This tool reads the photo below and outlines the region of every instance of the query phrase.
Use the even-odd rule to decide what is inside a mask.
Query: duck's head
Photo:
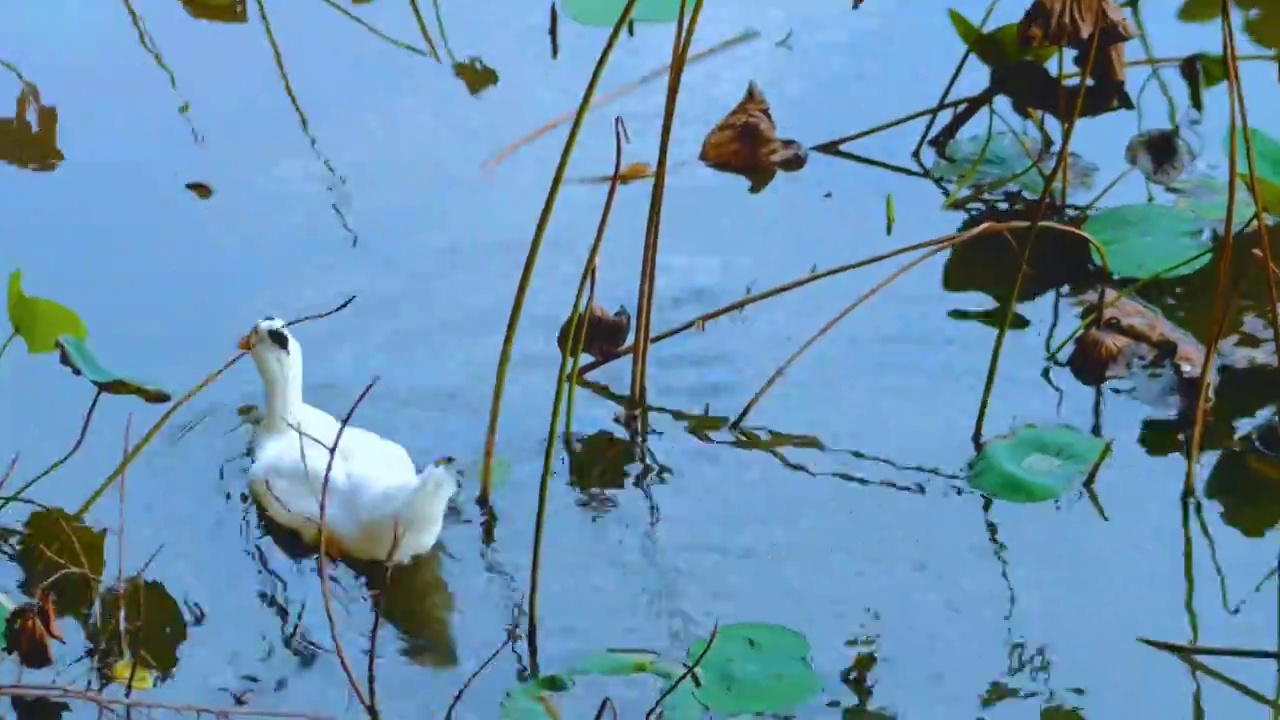
[[[291,374],[289,371],[301,363],[301,349],[295,338],[291,335],[283,321],[269,315],[259,321],[238,343],[239,349],[249,352],[260,372],[265,377],[271,377]]]

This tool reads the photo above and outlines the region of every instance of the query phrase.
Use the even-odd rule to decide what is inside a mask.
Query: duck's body
[[[250,351],[266,388],[266,406],[252,442],[253,463],[248,471],[251,493],[273,520],[298,532],[306,542],[315,543],[319,536],[320,500],[330,459],[329,449],[342,433],[329,469],[325,505],[326,547],[346,556],[366,560],[404,562],[431,549],[439,535],[448,501],[458,487],[456,478],[447,469],[432,465],[419,474],[404,447],[365,429],[341,423],[331,415],[302,401],[302,350],[280,321],[267,317],[242,341],[241,347]]]

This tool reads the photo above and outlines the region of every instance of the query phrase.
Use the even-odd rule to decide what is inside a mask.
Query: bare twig
[[[377,641],[382,618],[385,592],[390,585],[394,569],[392,561],[399,549],[402,538],[400,534],[399,518],[393,520],[392,541],[384,559],[385,567],[382,587],[378,589],[373,601],[373,618],[370,631],[370,643],[367,668],[367,683],[369,694],[369,704],[376,710],[377,706],[376,693],[376,672],[375,667],[377,655]]]
[[[718,635],[718,620],[708,637],[706,644],[699,654],[657,699],[646,714],[646,720],[652,720],[659,711],[662,703],[686,680],[692,678],[696,670],[713,646]]]
[[[92,703],[102,709],[123,708],[127,711],[132,708],[165,710],[182,713],[207,714],[216,717],[255,717],[294,718],[300,720],[330,720],[335,716],[319,714],[239,707],[214,707],[172,704],[140,699],[107,697],[98,693],[67,686],[0,684],[0,696],[80,701]]]
[[[12,476],[15,470],[19,457],[19,453],[15,453],[12,457],[4,473],[0,478],[0,490],[5,485]]]
[[[592,720],[603,720],[605,716],[606,711],[610,712],[610,717],[614,720],[618,720],[618,715],[617,710],[610,697],[606,696],[601,702]]]
[[[549,122],[534,132],[518,140],[481,165],[486,172],[492,172],[497,165],[519,149],[575,118],[575,113],[566,113]],[[596,98],[589,103],[586,109],[593,109],[611,102],[650,82],[668,76],[670,64],[650,71],[640,78],[615,89]],[[685,61],[686,66],[743,43],[757,39],[762,35],[757,30],[745,30],[737,35],[691,55]]]
[[[510,311],[497,364],[486,432],[481,473],[481,488],[476,501],[478,506],[492,517],[496,517],[490,499],[493,475],[492,465],[497,439],[497,429],[507,374],[526,295],[533,275],[543,239],[546,233],[577,137],[605,67],[637,0],[627,0],[596,62],[575,115],[538,219],[525,260]],[[493,525],[492,519],[488,524],[491,529]],[[492,540],[486,536],[486,544]]]
[[[83,518],[89,510],[101,497],[129,464],[135,460],[178,410],[215,381],[232,366],[247,354],[241,350],[221,367],[210,374],[167,408],[122,461],[75,513],[76,518]],[[356,296],[351,296],[331,310],[317,315],[305,316],[286,324],[290,326],[316,319],[328,317],[348,307],[354,300]],[[4,508],[4,502],[0,500],[0,509]]]
[[[332,446],[328,448],[329,455],[322,481],[319,506],[319,550],[316,561],[323,599],[323,603],[332,641],[342,669],[352,690],[371,720],[378,720],[378,709],[370,702],[360,687],[344,651],[338,633],[329,590],[328,571],[326,560],[326,545],[327,535],[325,523],[329,482],[340,441],[356,410],[380,379],[375,376],[363,389],[342,419],[334,439]]]
[[[518,636],[516,628],[513,626],[508,628],[507,634],[500,645],[470,674],[459,689],[454,695],[445,713],[445,720],[450,720],[462,698],[476,678],[490,665],[494,662],[499,654],[506,648],[511,645]]]
[[[71,448],[61,457],[44,470],[18,488],[12,495],[16,497],[20,497],[42,479],[53,473],[64,464],[79,450],[85,439],[95,410],[103,392],[97,389],[85,414],[78,435]],[[0,500],[0,511],[4,508],[11,500]]]
[[[663,201],[665,189],[670,139],[679,92],[690,49],[703,6],[702,0],[692,0],[687,29],[684,24],[689,0],[682,0],[673,40],[672,57],[658,151],[647,219],[634,329],[634,350],[632,362],[629,412],[634,423],[629,429],[642,444],[648,433],[646,406],[647,402],[647,358],[651,335],[651,319],[656,277]]]
[[[344,310],[352,304],[356,298],[354,294],[353,294],[332,309],[319,313],[307,315],[291,320],[286,323],[286,327],[290,327],[315,320],[326,318]]]
[[[585,340],[590,310],[594,303],[595,289],[595,270],[620,180],[623,141],[626,132],[625,124],[620,116],[616,116],[614,124],[615,153],[613,173],[594,237],[582,269],[571,310],[569,335],[570,341],[562,350],[556,376],[556,384],[540,476],[531,561],[528,601],[528,642],[530,662],[536,669],[537,655],[537,618],[543,534],[556,441],[559,430],[559,415],[566,388],[566,368],[572,366],[569,376],[566,418],[564,437],[568,442],[576,382],[573,381]],[[586,304],[586,312],[580,311],[584,291],[589,283],[591,292]]]
[[[738,428],[746,417],[768,391],[795,361],[814,344],[859,306],[910,270],[946,249],[976,235],[972,231],[953,238],[927,251],[888,275],[880,282],[849,304],[826,323],[788,357],[770,376],[728,426],[732,429]]]

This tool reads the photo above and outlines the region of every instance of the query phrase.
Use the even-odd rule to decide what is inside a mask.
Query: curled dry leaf
[[[208,199],[213,195],[213,188],[206,183],[198,181],[193,181],[185,184],[185,188],[192,192],[198,198],[203,200]]]
[[[1137,30],[1127,18],[1123,9],[1111,0],[1033,0],[1018,25],[1019,43],[1030,47],[1048,45],[1076,50],[1076,65],[1083,68],[1096,35],[1099,49],[1089,76],[1096,82],[1124,84],[1125,64],[1122,44],[1137,37]]]
[[[1171,322],[1156,310],[1131,297],[1120,297],[1116,303],[1103,309],[1100,324],[1094,324],[1078,337],[1067,363],[1073,374],[1081,383],[1092,386],[1099,385],[1109,379],[1128,376],[1135,363],[1147,366],[1168,364],[1177,380],[1177,391],[1182,401],[1194,400],[1206,354],[1204,346],[1195,338]],[[1098,307],[1098,291],[1092,290],[1080,297],[1087,302],[1082,315],[1095,313]],[[1117,299],[1115,290],[1103,289],[1103,306]]]
[[[757,193],[770,183],[778,170],[793,172],[803,168],[807,161],[807,150],[796,140],[777,138],[777,130],[767,100],[757,84],[751,80],[742,99],[710,132],[704,140],[699,157],[702,162],[711,168],[740,175],[752,181],[750,192]]]
[[[1111,0],[1034,0],[1028,8],[1018,26],[1019,40],[1024,46],[1050,45],[1078,50],[1087,49],[1096,31],[1100,32],[1099,45],[1106,46],[1127,42],[1137,37],[1137,31],[1125,15],[1124,10]]]
[[[44,589],[38,591],[36,600],[16,607],[8,617],[4,632],[4,652],[17,655],[22,666],[34,669],[40,669],[52,665],[53,661],[50,638],[65,642],[57,628],[54,602],[51,595]]]
[[[595,359],[605,359],[614,357],[618,351],[626,342],[631,330],[631,317],[625,306],[620,306],[618,310],[611,314],[596,302],[585,314],[586,322],[582,351]],[[563,353],[569,346],[571,327],[574,318],[570,317],[562,324],[557,337],[558,346]],[[577,330],[582,333],[583,328],[579,326]]]

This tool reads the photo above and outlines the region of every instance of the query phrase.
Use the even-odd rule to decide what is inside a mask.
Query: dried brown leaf
[[[777,138],[777,129],[766,98],[757,84],[751,80],[742,99],[706,136],[698,158],[705,164],[714,169],[741,175],[753,181],[753,189],[758,185],[761,190],[779,170],[793,172],[804,167],[807,161],[807,150],[796,140]]]
[[[198,198],[203,200],[208,199],[212,196],[214,191],[211,186],[203,182],[197,181],[193,181],[185,184],[185,188],[192,192]]]
[[[1098,41],[1100,46],[1109,46],[1129,41],[1137,37],[1137,31],[1127,18],[1123,9],[1110,0],[1033,0],[1019,23],[1019,41],[1024,46],[1030,47],[1048,45],[1079,50],[1088,48],[1096,31],[1100,33]]]
[[[625,345],[631,329],[631,316],[625,307],[621,307],[612,314],[595,302],[585,314],[586,324],[582,351],[595,359],[612,358]],[[563,353],[569,346],[570,334],[573,317],[565,319],[556,338],[558,346]],[[579,319],[578,332],[582,332],[582,319]]]
[[[22,666],[34,669],[40,669],[53,665],[53,659],[50,638],[65,642],[56,625],[56,614],[52,596],[46,591],[42,589],[38,592],[36,601],[22,604],[14,609],[7,620],[4,631],[5,653],[16,654]]]

